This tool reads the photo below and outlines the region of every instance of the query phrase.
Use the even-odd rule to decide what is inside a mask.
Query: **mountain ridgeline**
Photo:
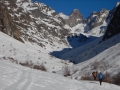
[[[100,12],[92,12],[88,18],[84,18],[81,13],[80,13],[78,9],[75,9],[70,15],[68,19],[65,19],[66,24],[67,24],[71,27],[73,27],[77,25],[78,24],[82,24],[80,23],[86,24],[87,27],[88,25],[90,31],[91,29],[96,27],[102,25],[104,21],[105,21],[110,18],[107,18],[109,14],[109,11],[103,8]]]
[[[73,11],[68,18],[64,18],[58,13],[50,7],[42,3],[38,2],[33,2],[30,0],[3,0],[1,1],[0,2],[0,31],[1,31],[18,40],[22,42],[31,42],[32,44],[36,44],[46,49],[47,49],[49,45],[49,48],[51,48],[51,52],[52,50],[57,48],[62,49],[65,47],[69,48],[70,44],[70,42],[68,42],[66,37],[70,37],[72,35],[76,35],[76,31],[75,33],[74,30],[77,31],[78,37],[80,34],[80,38],[82,33],[85,33],[82,37],[88,38],[84,40],[86,41],[87,40],[90,38],[85,36],[86,34],[91,32],[91,37],[92,35],[96,35],[96,36],[100,34],[102,35],[105,33],[103,40],[112,36],[118,33],[119,31],[119,20],[119,5],[114,8],[113,11],[115,12],[109,13],[112,12],[105,9],[103,9],[99,12],[92,12],[88,18],[84,18],[78,9],[73,10]],[[106,33],[105,34],[106,27],[103,23],[107,23],[108,25]],[[80,25],[82,25],[82,30],[78,27],[76,27]],[[99,25],[99,30],[93,29],[97,27],[98,27]],[[76,38],[76,41],[80,41],[79,43],[81,43],[81,39],[77,40]],[[69,27],[67,28],[66,29],[66,24]],[[58,47],[58,45],[61,45],[62,47]],[[76,47],[80,47],[78,46],[82,44],[80,44]],[[110,24],[109,24],[109,20],[110,20]],[[109,16],[111,15],[112,17]]]

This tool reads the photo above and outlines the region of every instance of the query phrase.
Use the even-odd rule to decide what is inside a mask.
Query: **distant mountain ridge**
[[[88,39],[89,37],[90,36],[94,36],[99,37],[103,35],[105,33],[106,27],[109,22],[106,21],[110,19],[110,14],[112,15],[113,14],[108,11],[109,10],[103,9],[99,12],[95,12],[91,13],[89,17],[86,20],[79,11],[78,9],[74,9],[70,16],[67,16],[63,14],[59,14],[54,10],[48,6],[42,3],[38,2],[33,2],[30,0],[5,0],[0,2],[1,6],[0,7],[0,14],[1,18],[0,19],[1,21],[0,26],[1,24],[0,31],[1,31],[9,35],[22,42],[31,42],[32,44],[36,44],[44,48],[45,49],[52,51],[58,49],[60,50],[64,48],[63,47],[69,48],[70,46],[68,40],[67,42],[67,37],[69,36],[73,36],[82,34],[86,35]],[[61,47],[57,46],[60,45]]]
[[[107,16],[109,16],[109,10],[107,10],[103,8],[100,12],[92,12],[88,18],[84,18],[81,13],[80,13],[78,9],[74,9],[72,13],[71,12],[70,16],[67,17],[69,18],[65,18],[61,15],[59,16],[63,17],[63,19],[64,19],[66,24],[72,28],[76,27],[77,25],[82,24],[84,25],[83,30],[85,33],[91,32],[92,29],[101,25],[105,23],[105,22],[108,23],[110,22],[106,22],[111,18]],[[78,28],[80,27],[76,28],[76,29],[80,29]]]

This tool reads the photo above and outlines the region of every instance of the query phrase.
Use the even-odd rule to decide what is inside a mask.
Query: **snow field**
[[[8,61],[0,60],[0,90],[120,90],[120,87],[116,85],[106,83],[102,83],[102,86],[99,85],[99,82],[91,81],[78,81],[67,78],[64,77],[59,75],[46,72],[44,72],[37,70],[32,69],[18,65],[12,63]]]
[[[55,57],[48,54],[49,53],[48,51],[44,49],[39,46],[35,45],[36,44],[32,45],[32,44],[28,42],[22,43],[5,34],[1,32],[0,33],[0,43],[1,41],[0,46],[0,58],[11,58],[19,62],[25,63],[26,62],[30,62],[30,61],[35,64],[39,64],[37,63],[42,64],[42,62],[47,69],[47,71],[53,72],[51,71],[56,71],[60,70],[63,66],[65,66],[66,61],[64,61],[60,59],[55,58]]]

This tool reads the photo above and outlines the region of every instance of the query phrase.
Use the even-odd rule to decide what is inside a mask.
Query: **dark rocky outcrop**
[[[119,33],[120,33],[120,4],[114,8],[113,13],[111,17],[111,19],[106,31],[106,32],[102,40],[104,41],[105,40]]]
[[[0,4],[0,31],[2,31],[4,33],[9,34],[7,35],[11,36],[16,39],[22,42],[24,41],[20,38],[20,33],[18,28],[16,26],[14,22],[13,22],[11,17],[2,4],[1,2]]]

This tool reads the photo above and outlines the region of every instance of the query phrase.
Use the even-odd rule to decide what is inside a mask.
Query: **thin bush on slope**
[[[64,76],[66,77],[71,75],[70,72],[69,68],[67,67],[69,66],[65,66],[64,71]]]
[[[25,66],[35,69],[44,71],[48,71],[47,70],[43,63],[41,64],[33,64],[31,60],[30,62],[27,61],[23,63],[21,62],[18,64]]]
[[[115,76],[113,78],[113,84],[119,85],[120,87],[120,72]]]

